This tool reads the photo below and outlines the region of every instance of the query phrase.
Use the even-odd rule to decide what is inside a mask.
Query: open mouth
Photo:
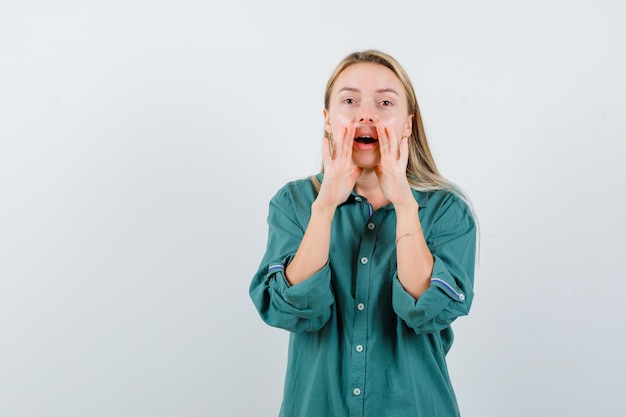
[[[368,136],[359,136],[354,139],[355,142],[365,144],[370,144],[378,142],[378,140]]]

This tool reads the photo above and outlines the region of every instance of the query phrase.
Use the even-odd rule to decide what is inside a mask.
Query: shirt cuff
[[[442,260],[436,257],[429,287],[417,300],[405,290],[398,278],[397,273],[393,277],[393,285],[392,302],[396,314],[418,333],[426,333],[439,331],[449,326],[458,316],[466,314],[469,308],[468,294],[464,293],[449,272]]]
[[[268,277],[274,274],[274,279],[270,279],[270,288],[275,291],[280,298],[293,309],[297,309],[303,312],[306,310],[317,310],[322,306],[325,308],[332,303],[333,299],[332,292],[330,288],[330,268],[327,264],[320,270],[304,281],[294,285],[288,283],[285,273],[286,266],[292,260],[289,256],[284,262],[270,264],[268,268]]]
[[[430,283],[431,287],[436,287],[440,289],[453,300],[462,303],[466,301],[466,295],[462,289],[458,285],[456,281],[452,276],[442,260],[436,256],[434,256],[434,263]]]

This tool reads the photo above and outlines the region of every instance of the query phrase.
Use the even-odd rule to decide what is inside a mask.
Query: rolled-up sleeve
[[[328,265],[306,280],[296,285],[289,285],[285,275],[285,270],[300,245],[305,229],[286,190],[281,190],[270,202],[268,221],[269,232],[266,252],[259,268],[252,281],[249,291],[250,296],[261,317],[267,324],[294,332],[307,331],[316,331],[322,328],[329,318],[334,300],[330,279],[330,269]]]
[[[396,272],[393,281],[392,303],[397,315],[418,333],[430,333],[440,331],[448,327],[457,318],[469,313],[474,294],[473,290],[476,255],[476,225],[470,210],[465,203],[454,197],[453,202],[441,207],[443,214],[433,226],[427,238],[427,242],[434,259],[434,263],[429,288],[416,300],[404,289],[398,278]]]

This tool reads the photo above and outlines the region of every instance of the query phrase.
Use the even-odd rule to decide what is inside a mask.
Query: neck
[[[381,189],[377,175],[373,170],[364,170],[363,172],[357,181],[355,187],[355,191],[366,198],[375,210],[390,203],[384,196]]]

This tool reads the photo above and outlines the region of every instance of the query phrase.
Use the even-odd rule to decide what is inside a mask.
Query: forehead
[[[342,89],[347,88],[357,89],[364,92],[371,91],[376,91],[390,89],[396,90],[399,94],[404,95],[404,89],[400,79],[396,76],[392,70],[380,64],[374,63],[358,63],[349,66],[338,75],[333,87],[333,91],[337,92]]]

